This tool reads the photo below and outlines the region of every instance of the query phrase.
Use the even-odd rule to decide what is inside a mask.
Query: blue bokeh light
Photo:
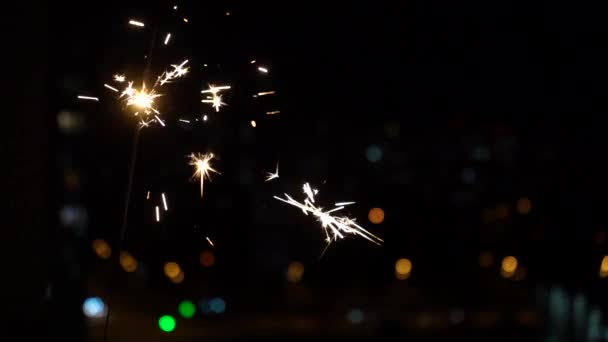
[[[104,316],[106,311],[106,306],[102,299],[98,297],[90,297],[85,300],[82,306],[83,311],[85,315],[90,318],[99,318]]]
[[[350,310],[347,314],[347,319],[350,323],[355,324],[361,323],[362,322],[364,318],[364,314],[362,310],[357,308],[355,308]]]
[[[209,303],[209,306],[212,312],[219,314],[224,313],[225,311],[226,306],[225,302],[222,298],[218,297],[211,299]]]
[[[369,162],[376,163],[382,160],[383,154],[382,150],[377,146],[375,145],[370,145],[366,150],[366,157]]]

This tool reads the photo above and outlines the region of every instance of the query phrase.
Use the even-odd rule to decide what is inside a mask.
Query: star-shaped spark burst
[[[171,68],[172,66],[174,70],[173,70],[169,72],[165,72],[159,76],[160,86],[164,85],[164,84],[169,82],[173,79],[178,78],[183,76],[189,71],[189,67],[184,67],[185,64],[189,62],[186,60],[179,65],[173,65],[172,63]]]
[[[206,97],[208,98],[202,100],[202,102],[207,103],[211,103],[213,108],[215,108],[216,112],[219,112],[219,110],[222,105],[226,105],[226,103],[222,102],[222,96],[218,94],[220,91],[229,89],[232,88],[228,85],[222,86],[217,86],[217,87],[210,84],[209,83],[209,88],[205,90],[201,91],[201,93],[209,93],[213,95],[211,96]]]
[[[120,74],[115,74],[113,77],[114,81],[121,83],[125,81],[125,76]]]
[[[203,196],[203,187],[205,178],[210,179],[210,172],[220,173],[211,167],[210,162],[214,157],[213,153],[202,154],[200,153],[193,153],[189,155],[190,159],[189,165],[195,166],[195,171],[192,177],[193,180],[199,179],[200,181],[201,199]]]
[[[136,108],[144,111],[144,113],[149,114],[152,112],[159,114],[159,111],[154,108],[154,99],[163,95],[159,94],[156,94],[154,90],[147,91],[146,89],[145,82],[142,86],[141,90],[134,89],[130,86],[133,86],[131,81],[128,88],[123,91],[123,94],[128,91],[127,96],[127,106],[132,106]]]
[[[268,172],[266,172],[267,176],[265,181],[267,182],[274,179],[279,178],[279,165],[277,162],[276,171],[274,173]]]
[[[344,238],[346,234],[358,235],[376,244],[380,245],[384,240],[374,235],[354,222],[356,221],[346,216],[335,216],[331,213],[342,210],[345,206],[337,206],[325,212],[322,207],[315,206],[315,195],[319,192],[307,183],[303,184],[303,190],[306,195],[305,202],[301,203],[295,200],[286,193],[284,198],[274,196],[274,198],[281,201],[301,209],[307,216],[309,212],[318,219],[326,235],[326,241],[328,245],[333,241]]]

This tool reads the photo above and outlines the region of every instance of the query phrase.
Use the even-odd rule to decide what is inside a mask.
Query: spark
[[[105,87],[115,92],[118,92],[119,90],[107,84],[104,84],[104,88]]]
[[[155,115],[156,120],[164,127],[165,127],[165,123],[157,116],[159,115]]]
[[[347,216],[335,216],[330,213],[342,210],[344,206],[337,206],[325,212],[322,207],[315,206],[315,195],[319,192],[312,188],[307,182],[303,186],[303,190],[306,196],[305,201],[301,203],[295,200],[286,193],[284,198],[274,196],[274,198],[281,201],[301,209],[305,215],[311,214],[317,218],[321,225],[326,236],[326,241],[328,245],[333,241],[344,238],[346,234],[358,235],[368,240],[373,243],[380,245],[384,240],[372,234],[362,227],[356,224],[354,219],[352,219]]]
[[[206,239],[211,246],[214,247],[214,246],[213,242],[208,238],[210,237],[206,237]]]
[[[145,26],[144,23],[143,23],[139,21],[134,20],[130,20],[129,23],[131,25],[132,25],[140,27],[144,27]]]
[[[147,194],[146,199],[149,199],[150,197],[150,191],[147,191]]]
[[[157,206],[155,207],[156,217],[156,221],[159,222],[160,220],[160,215],[159,206]]]
[[[163,202],[163,206],[165,211],[168,211],[168,208],[166,198],[164,193],[161,193],[162,200]]]
[[[179,119],[179,121],[187,123],[191,123],[189,122],[191,121],[183,119]]]
[[[266,171],[267,176],[265,182],[267,182],[274,179],[279,178],[279,165],[277,162],[276,169],[275,173],[267,172]]]
[[[273,115],[278,114],[281,112],[277,110],[275,111],[267,111],[266,114],[269,115]]]
[[[90,96],[84,96],[80,95],[79,94],[78,99],[87,100],[99,101],[99,98]]]
[[[142,128],[149,127],[149,124],[155,120],[150,120],[146,121],[146,120],[142,118],[139,124],[141,129]],[[138,115],[138,113],[133,114],[136,115]]]
[[[185,64],[189,62],[186,60],[179,65],[172,65],[170,66],[174,68],[174,70],[168,72],[164,72],[159,78],[160,84],[161,86],[167,83],[173,79],[181,77],[186,74],[189,70],[189,67],[184,67]]]
[[[275,91],[267,91],[265,92],[260,92],[256,94],[259,96],[271,95],[275,94]]]
[[[115,74],[113,77],[114,81],[121,83],[125,81],[125,76],[120,74]]]
[[[210,179],[210,172],[220,173],[211,167],[210,162],[214,157],[213,153],[203,154],[199,153],[195,154],[193,153],[189,155],[190,159],[189,165],[195,166],[195,171],[192,177],[193,180],[200,179],[201,199],[203,196],[203,187],[205,178]]]
[[[251,60],[250,62],[251,64],[255,64],[256,62],[256,60]]]
[[[171,33],[168,33],[165,38],[164,43],[164,45],[167,45],[171,37]]]
[[[176,5],[172,7],[174,8],[172,9],[177,10],[178,8],[178,6]]]
[[[184,17],[183,20],[185,23],[188,23],[188,19]]]
[[[268,73],[268,69],[264,67],[258,67],[258,69],[259,71],[264,73]]]
[[[255,120],[251,120],[250,123],[253,128],[255,128],[257,125]]]
[[[212,98],[213,99],[206,99],[202,100],[202,102],[207,103],[212,103],[212,107],[214,107],[217,113],[219,110],[222,105],[226,105],[226,103],[222,102],[222,97],[219,95],[214,94]]]
[[[339,203],[335,203],[335,205],[336,207],[341,206],[343,206],[341,207],[354,204],[357,202],[337,202]]]
[[[138,90],[131,87],[133,82],[129,82],[128,86],[121,95],[121,97],[125,95],[127,96],[127,106],[133,106],[140,109],[144,110],[147,115],[151,112],[158,114],[160,113],[153,107],[154,103],[154,99],[161,96],[161,94],[156,94],[154,90],[147,91],[144,83],[141,90]]]
[[[204,115],[203,117],[203,121],[207,121],[208,118],[207,115]]]
[[[224,90],[231,89],[231,87],[230,85],[218,86],[217,87],[210,84],[209,83],[209,88],[205,90],[202,90],[201,93],[210,93],[214,95],[218,94],[220,92],[218,91]]]

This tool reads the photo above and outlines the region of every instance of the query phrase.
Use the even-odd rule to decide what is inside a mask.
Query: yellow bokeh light
[[[484,251],[480,253],[479,258],[479,263],[482,268],[487,268],[491,267],[494,262],[494,257],[492,253],[488,251]]]
[[[93,250],[94,250],[98,257],[104,259],[108,259],[111,255],[111,247],[102,239],[95,239],[92,243]]]
[[[135,271],[137,269],[138,263],[136,259],[128,252],[124,251],[121,251],[120,254],[119,260],[120,264],[125,271],[130,273]]]
[[[403,280],[409,278],[411,272],[412,266],[412,264],[410,260],[406,258],[400,258],[402,259],[398,259],[395,265],[395,274],[398,279]]]
[[[175,262],[166,262],[164,266],[164,271],[165,275],[171,279],[178,277],[181,272],[181,269],[179,265]]]
[[[301,262],[294,261],[289,264],[287,271],[287,280],[293,283],[296,283],[300,281],[303,275],[304,271],[304,266]]]
[[[170,278],[171,282],[176,283],[174,284],[179,284],[183,282],[184,280],[184,272],[180,270],[176,277]]]
[[[502,271],[506,274],[511,274],[511,275],[516,271],[518,264],[518,262],[516,258],[512,256],[507,256],[503,258],[502,263]]]
[[[214,265],[215,261],[215,257],[212,251],[204,251],[200,253],[199,258],[199,262],[205,267],[210,267]]]
[[[518,212],[523,215],[524,215],[528,214],[531,210],[531,201],[527,198],[522,198],[518,200],[516,205],[517,207]]]
[[[384,211],[380,208],[373,208],[369,211],[368,216],[368,218],[371,223],[375,224],[379,224],[383,222],[385,216]]]
[[[600,268],[600,277],[604,278],[607,277],[608,277],[608,256],[604,256],[601,263]]]

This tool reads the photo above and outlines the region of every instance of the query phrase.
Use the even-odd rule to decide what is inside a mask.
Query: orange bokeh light
[[[373,208],[369,211],[368,216],[368,218],[371,223],[375,224],[379,224],[383,222],[385,217],[385,215],[384,211],[380,208]]]
[[[212,251],[204,251],[200,253],[199,258],[199,262],[205,267],[210,267],[214,265],[215,261],[215,257]]]

